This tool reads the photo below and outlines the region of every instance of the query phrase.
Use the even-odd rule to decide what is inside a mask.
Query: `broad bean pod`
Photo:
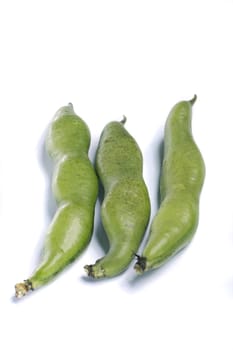
[[[137,255],[137,261],[135,265],[135,270],[139,273],[159,267],[183,248],[191,241],[197,228],[199,219],[199,200],[205,177],[205,166],[203,158],[197,145],[194,140],[192,133],[192,106],[196,99],[196,94],[193,99],[189,101],[181,101],[174,106],[168,116],[165,127],[164,146],[164,155],[160,183],[160,192],[161,202],[160,207],[152,222],[150,229],[149,236],[141,255]]]
[[[98,192],[98,182],[96,173],[88,157],[88,153],[90,144],[90,132],[88,127],[84,121],[74,113],[72,103],[67,106],[62,107],[58,110],[50,126],[46,140],[46,147],[49,154],[54,162],[54,169],[52,183],[52,188],[58,207],[53,219],[50,225],[45,239],[41,262],[30,278],[21,283],[16,284],[15,288],[16,292],[16,297],[22,297],[30,291],[38,288],[47,283],[70,263],[78,257],[88,244],[92,235],[95,205]]]
[[[126,269],[134,257],[134,253],[138,248],[143,237],[149,220],[150,212],[150,202],[147,188],[142,175],[143,169],[143,160],[141,150],[133,137],[129,134],[124,125],[126,117],[120,122],[111,122],[106,125],[101,135],[96,155],[96,163],[97,173],[104,188],[104,198],[101,208],[101,215],[103,226],[109,241],[109,250],[105,256],[100,259],[93,265],[87,265],[84,267],[88,275],[94,278],[111,277],[118,275]]]

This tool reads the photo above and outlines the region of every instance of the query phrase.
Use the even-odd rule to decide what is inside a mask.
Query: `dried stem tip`
[[[17,283],[15,286],[15,296],[16,298],[20,298],[24,296],[31,290],[33,290],[31,282],[29,280],[25,280],[25,281],[21,283]]]
[[[93,265],[85,265],[84,268],[85,271],[89,277],[93,277],[94,279],[93,269]]]
[[[134,266],[135,271],[138,273],[143,273],[145,271],[146,267],[146,258],[142,256],[140,256],[137,254],[135,254],[135,256],[137,260]]]

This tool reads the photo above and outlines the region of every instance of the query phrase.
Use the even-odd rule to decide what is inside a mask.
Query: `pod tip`
[[[189,101],[192,106],[195,102],[197,98],[197,96],[198,95],[194,94],[193,98]]]
[[[93,277],[94,277],[93,272],[93,265],[86,265],[85,264],[84,269],[88,276]]]
[[[146,267],[146,258],[137,254],[134,254],[137,260],[134,266],[135,271],[138,273],[143,273],[145,271]]]
[[[93,264],[95,265],[86,265],[85,264],[84,269],[88,276],[94,278],[94,279],[98,279],[101,278],[106,277],[105,275],[105,271],[102,266],[98,264]]]
[[[15,286],[15,296],[17,299],[21,298],[27,294],[30,290],[33,290],[31,282],[28,280],[23,281],[25,282],[17,283]]]

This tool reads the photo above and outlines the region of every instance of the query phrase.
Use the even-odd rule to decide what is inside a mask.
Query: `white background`
[[[200,349],[232,350],[233,298],[233,65],[233,0],[178,1],[173,0],[63,1],[22,1],[2,0],[0,6],[0,265],[1,286],[0,291],[1,349],[125,349],[193,350]],[[88,248],[76,262],[50,284],[16,303],[13,297],[15,283],[27,278],[36,266],[46,229],[54,212],[54,203],[50,189],[51,165],[44,149],[44,143],[47,127],[57,109],[71,101],[76,111],[89,125],[92,136],[90,156],[93,161],[100,132],[109,121],[120,120],[124,113],[127,117],[126,128],[136,139],[144,155],[144,177],[149,189],[153,216],[158,208],[157,197],[160,159],[159,150],[166,118],[173,105],[180,100],[192,98],[195,92],[198,97],[193,112],[193,134],[206,162],[206,178],[201,198],[199,227],[190,246],[160,269],[135,280],[132,264],[124,274],[116,278],[94,282],[85,278],[83,265],[92,263],[104,253],[95,233]],[[99,226],[99,202],[96,211],[96,230]]]

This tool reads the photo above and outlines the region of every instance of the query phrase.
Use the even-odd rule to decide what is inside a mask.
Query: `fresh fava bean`
[[[157,268],[162,265],[191,241],[198,226],[199,210],[199,199],[205,176],[205,165],[201,154],[193,138],[191,126],[192,116],[192,106],[196,99],[196,94],[193,99],[189,101],[182,101],[176,104],[172,109],[167,119],[165,127],[164,148],[164,156],[163,160],[160,184],[161,205],[156,215],[152,221],[148,238],[141,256],[137,255],[137,261],[134,267],[138,273]]]
[[[52,189],[58,205],[57,210],[48,230],[45,241],[41,262],[30,278],[21,283],[16,284],[15,288],[16,292],[16,297],[22,297],[30,291],[44,285],[76,258],[85,248],[88,244],[92,235],[94,216],[94,212],[98,191],[98,180],[94,169],[88,157],[88,153],[90,144],[90,134],[89,129],[85,122],[75,114],[72,104],[59,109],[50,125],[46,141],[47,150],[54,162],[54,170],[52,184]]]
[[[124,127],[126,117],[120,122],[110,122],[104,129],[101,135],[96,155],[96,164],[97,172],[104,188],[104,199],[101,208],[101,216],[103,225],[109,241],[109,250],[105,256],[100,259],[93,265],[86,265],[84,268],[88,275],[94,278],[111,277],[118,275],[126,269],[134,257],[134,253],[138,248],[143,237],[149,220],[150,212],[150,202],[147,188],[142,175],[143,169],[143,160],[141,151],[135,140],[127,131]]]

